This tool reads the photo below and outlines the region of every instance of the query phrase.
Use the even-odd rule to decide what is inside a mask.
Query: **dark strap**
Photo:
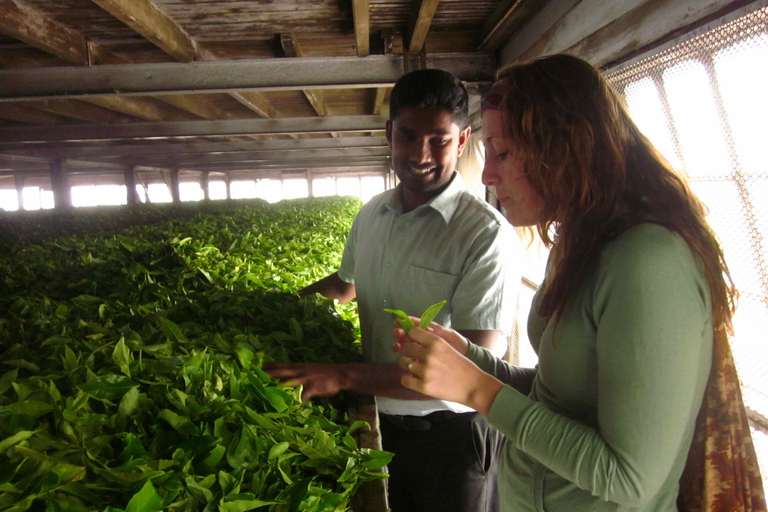
[[[380,419],[399,429],[407,431],[425,431],[429,430],[434,426],[472,413],[459,413],[447,410],[433,412],[424,416],[400,415],[392,415],[380,413]]]

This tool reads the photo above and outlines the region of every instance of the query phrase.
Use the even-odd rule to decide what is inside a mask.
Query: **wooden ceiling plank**
[[[61,119],[57,116],[32,108],[22,105],[11,103],[0,104],[0,118],[19,122],[27,124],[50,126],[61,124]]]
[[[0,69],[0,101],[60,97],[125,94],[172,94],[184,92],[212,93],[249,90],[268,91],[282,91],[312,89],[354,89],[390,86],[403,74],[403,58],[398,55],[383,56],[373,55],[363,59],[356,57],[277,59],[264,59],[196,62],[186,64],[174,63],[135,64],[110,66],[41,68],[16,70],[12,69]],[[490,53],[430,54],[426,56],[427,67],[445,69],[466,83],[493,81],[495,69],[494,56]]]
[[[281,44],[287,58],[302,58],[306,56],[302,46],[297,39],[293,35],[284,33],[280,35]],[[322,91],[318,90],[313,90],[303,89],[303,93],[317,115],[323,117],[328,115],[328,110],[326,106]],[[337,133],[331,133],[331,137],[338,137]]]
[[[387,89],[382,87],[376,88],[374,104],[372,111],[372,115],[380,115],[383,107]]]
[[[119,114],[115,111],[82,101],[78,100],[44,100],[40,102],[35,102],[34,106],[42,110],[55,114],[83,121],[103,124],[115,123],[130,122],[131,118]]]
[[[152,165],[161,167],[175,163],[179,165],[197,165],[221,163],[248,162],[262,162],[307,161],[314,161],[345,158],[351,160],[355,159],[386,158],[390,155],[387,147],[382,148],[362,148],[310,150],[294,151],[270,151],[200,154],[180,154],[172,155],[164,154],[148,155],[136,153],[121,160],[135,164],[141,164]],[[116,163],[114,160],[98,160],[102,162]]]
[[[87,40],[78,32],[50,18],[38,10],[18,0],[0,0],[0,32],[54,55],[68,62],[80,65],[85,65],[89,63]]]
[[[480,42],[477,48],[480,51],[493,51],[499,48],[524,26],[524,24],[534,16],[544,7],[546,0],[505,0],[499,4],[494,12],[489,18],[481,33]]]
[[[278,140],[266,141],[242,140],[215,142],[181,142],[154,144],[131,144],[41,147],[37,145],[30,146],[0,144],[0,154],[16,154],[52,158],[103,158],[128,156],[136,154],[184,154],[229,153],[248,151],[302,151],[310,149],[380,148],[389,146],[385,137],[342,137],[337,139],[319,138],[296,140]]]
[[[352,0],[353,13],[357,51],[358,57],[365,57],[369,56],[370,52],[370,0]]]
[[[148,121],[186,121],[188,118],[175,113],[143,98],[114,95],[115,96],[95,97],[86,97],[81,100],[90,103]]]
[[[91,0],[95,3],[180,62],[190,62],[200,59],[200,50],[194,40],[175,22],[149,0]]]
[[[199,44],[180,26],[149,0],[92,0],[97,4],[178,61],[184,63],[212,58],[212,54]],[[204,119],[232,119],[236,116],[218,107],[208,100],[180,95],[166,95],[157,98]]]
[[[218,107],[211,102],[191,95],[179,94],[170,94],[168,95],[158,95],[156,99],[163,101],[188,112],[205,119],[231,119],[238,117]]]
[[[126,123],[111,125],[80,125],[37,127],[14,127],[0,128],[0,140],[8,142],[38,142],[137,139],[152,139],[157,138],[246,135],[277,135],[340,132],[383,131],[387,120],[385,116],[363,116],[296,117],[279,119],[242,119],[207,121]]]
[[[254,91],[242,91],[229,93],[232,97],[245,106],[262,117],[268,118],[275,117],[282,117],[282,115],[262,93]]]
[[[422,49],[426,40],[426,37],[439,4],[440,0],[417,0],[414,7],[409,24],[407,35],[407,45],[409,54],[418,54]]]

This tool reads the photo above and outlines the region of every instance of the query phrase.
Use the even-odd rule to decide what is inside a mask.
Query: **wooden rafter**
[[[357,51],[359,57],[367,57],[370,53],[370,9],[369,0],[354,0],[352,1]]]
[[[0,31],[22,40],[28,44],[74,64],[83,65],[96,64],[125,64],[131,62],[126,58],[114,53],[97,43],[87,40],[76,31],[54,20],[37,10],[16,0],[0,0],[0,11],[4,11],[0,19]],[[85,100],[102,107],[146,120],[186,120],[145,101],[137,98],[113,98],[97,98]],[[61,113],[62,109],[66,109],[66,116],[89,121],[93,113],[86,103],[72,103],[62,102],[50,104]],[[35,124],[52,124],[50,120],[46,123],[40,123],[45,113],[30,109],[26,121]]]
[[[328,109],[325,103],[323,92],[320,90],[315,90],[303,89],[302,91],[317,115],[323,117],[328,115]],[[298,40],[290,34],[281,34],[280,39],[286,57],[306,57],[304,50]],[[336,137],[339,135],[331,132],[331,136]]]
[[[489,17],[481,32],[478,50],[483,51],[493,51],[500,47],[511,37],[536,13],[544,6],[547,0],[505,0],[500,2],[493,14]]]
[[[150,139],[160,137],[196,137],[246,135],[281,135],[305,133],[354,132],[383,131],[386,121],[384,116],[362,116],[296,117],[277,119],[242,119],[207,121],[127,123],[111,125],[80,125],[33,127],[8,127],[0,128],[0,140],[6,142],[41,142],[130,139]]]
[[[116,95],[107,97],[89,97],[83,98],[83,101],[90,103],[148,121],[184,121],[189,120],[189,117],[183,116],[169,108],[163,108],[162,104],[157,103],[145,98],[129,97]]]
[[[8,120],[30,124],[50,126],[60,124],[61,119],[55,115],[22,105],[10,103],[8,104],[0,104],[0,118]]]
[[[72,98],[93,95],[114,95],[118,89],[119,94],[142,95],[158,95],[183,92],[215,93],[246,90],[279,91],[310,89],[354,89],[390,86],[404,73],[403,57],[398,55],[373,56],[363,59],[356,57],[310,57],[298,59],[258,59],[196,62],[186,64],[172,63],[133,64],[121,66],[67,67],[28,69],[0,69],[0,101],[62,97]],[[493,80],[495,65],[494,56],[488,53],[428,54],[426,58],[427,67],[445,69],[467,83],[488,82]]]
[[[386,88],[381,87],[376,89],[375,97],[372,112],[373,115],[380,115],[383,107],[386,94]]]
[[[426,40],[426,37],[437,9],[440,0],[417,0],[414,7],[409,24],[406,41],[409,54],[418,54],[422,49]]]
[[[20,40],[30,45],[43,50],[71,63],[85,65],[89,63],[87,42],[83,36],[74,30],[49,18],[38,10],[17,0],[0,0],[0,32]]]
[[[315,149],[375,148],[389,147],[386,138],[380,135],[379,137],[344,137],[335,139],[317,138],[302,140],[290,140],[254,141],[186,142],[143,144],[79,145],[75,146],[41,147],[37,145],[33,147],[8,145],[4,144],[0,145],[0,155],[26,155],[47,158],[105,158],[130,156],[136,154],[146,155],[163,154],[190,154],[229,153],[247,151],[294,152]]]
[[[200,55],[203,51],[187,33],[149,0],[91,0],[95,3],[180,62],[189,62],[202,59]]]
[[[156,96],[156,98],[195,115],[205,119],[229,119],[236,118],[236,116],[218,107],[211,102],[191,95],[177,94],[163,95]]]
[[[231,96],[245,106],[262,117],[282,117],[282,114],[266,99],[262,93],[251,91],[231,92]]]
[[[63,116],[82,121],[97,123],[118,123],[131,121],[131,118],[120,114],[113,110],[78,100],[43,100],[36,102],[28,102],[29,106],[58,115]]]
[[[206,60],[213,57],[203,46],[199,44],[181,27],[164,13],[149,0],[91,0],[178,61],[186,63],[198,60]],[[188,95],[162,95],[155,98],[205,119],[231,119],[237,117],[204,99]]]

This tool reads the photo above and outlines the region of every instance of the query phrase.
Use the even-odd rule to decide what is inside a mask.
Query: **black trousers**
[[[388,495],[392,512],[498,512],[499,506],[496,481],[497,467],[497,456],[501,446],[503,437],[497,430],[490,426],[482,415],[475,413],[458,414],[447,411],[440,411],[423,417],[380,415],[383,450],[393,452],[395,456],[389,466]]]

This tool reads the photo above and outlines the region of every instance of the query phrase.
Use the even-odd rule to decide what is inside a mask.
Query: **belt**
[[[380,413],[380,418],[386,421],[391,425],[399,429],[407,431],[428,431],[434,426],[438,425],[462,416],[475,414],[471,412],[465,413],[459,413],[448,410],[434,412],[424,416],[398,415],[392,415]]]

